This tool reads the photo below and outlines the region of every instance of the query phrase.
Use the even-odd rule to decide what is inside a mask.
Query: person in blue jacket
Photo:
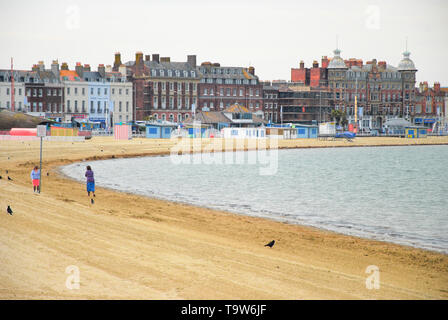
[[[40,186],[39,188],[40,182],[40,171],[36,165],[33,170],[32,170],[30,175],[33,185],[33,189],[35,193],[36,191],[39,193],[40,193]]]
[[[89,198],[90,196],[91,191],[94,198],[95,196],[95,185],[94,174],[90,166],[87,166],[85,176],[87,179],[87,191]],[[91,202],[93,205],[94,201],[93,198],[91,198]]]

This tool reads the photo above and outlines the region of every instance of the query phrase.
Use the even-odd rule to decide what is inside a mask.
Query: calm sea
[[[84,181],[85,166],[89,163],[94,171],[97,185],[147,196],[159,198],[294,223],[313,226],[346,234],[392,242],[448,253],[448,146],[414,146],[408,147],[340,148],[279,150],[276,175],[260,175],[260,165],[250,164],[174,164],[169,157],[151,157],[120,159],[79,163],[63,167],[62,171],[70,177]]]

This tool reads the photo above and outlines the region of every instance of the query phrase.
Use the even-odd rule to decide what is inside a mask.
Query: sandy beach
[[[34,194],[29,175],[33,166],[39,164],[39,141],[0,141],[0,232],[0,299],[448,299],[448,255],[399,245],[347,236],[317,229],[153,199],[97,187],[95,205],[91,205],[85,191],[85,184],[76,182],[61,175],[58,170],[61,165],[90,160],[168,154],[174,142],[170,140],[135,139],[128,141],[116,141],[112,138],[95,138],[81,142],[44,142],[43,190],[41,194]],[[320,141],[312,139],[279,140],[279,148],[340,147],[428,144],[448,144],[448,137],[430,137],[423,139],[373,138],[357,138],[353,141]],[[366,289],[367,269],[372,264],[380,269],[380,289]],[[66,287],[68,265],[79,268],[80,288],[71,290]],[[263,246],[273,238],[277,242],[272,249]],[[12,217],[6,213],[7,204],[15,211]]]

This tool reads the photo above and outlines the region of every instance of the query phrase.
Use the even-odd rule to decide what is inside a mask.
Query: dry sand
[[[85,191],[85,185],[69,180],[58,174],[58,166],[76,161],[167,153],[173,143],[168,140],[137,139],[118,142],[110,138],[96,138],[83,142],[44,142],[43,192],[39,195],[33,193],[29,176],[32,165],[39,164],[39,142],[0,141],[0,223],[0,298],[7,299],[448,299],[448,256],[414,248],[342,235],[313,228],[293,225],[127,194],[97,187],[96,203],[91,205]],[[280,148],[305,147],[416,144],[448,144],[448,138],[430,137],[426,139],[372,138],[357,138],[354,142],[338,141],[295,140],[279,141]],[[380,268],[380,289],[366,289],[366,269],[371,264]],[[66,268],[71,265],[78,266],[80,273],[80,289],[69,290],[66,286]],[[272,249],[262,246],[273,238],[277,241]],[[11,217],[5,212],[9,203],[15,214]],[[7,181],[6,175],[12,176],[13,181]]]

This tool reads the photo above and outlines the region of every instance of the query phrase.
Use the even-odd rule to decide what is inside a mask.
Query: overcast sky
[[[290,67],[298,67],[300,60],[304,60],[306,66],[326,55],[331,57],[336,46],[337,36],[342,58],[359,58],[367,61],[375,58],[396,66],[401,59],[408,37],[408,49],[417,68],[417,81],[441,82],[442,86],[448,86],[447,58],[448,48],[448,0],[395,0],[391,1],[369,0],[354,1],[308,0],[142,0],[113,1],[92,0],[40,1],[0,0],[0,68],[10,68],[10,57],[14,58],[15,67],[19,69],[30,69],[33,64],[42,59],[48,68],[53,58],[68,63],[72,70],[76,62],[89,63],[95,70],[99,63],[112,64],[115,51],[121,51],[123,63],[134,59],[136,50],[147,54],[157,53],[171,57],[171,61],[186,61],[187,54],[196,54],[198,63],[206,61],[219,62],[223,66],[254,66],[257,75],[263,80],[290,79]]]

